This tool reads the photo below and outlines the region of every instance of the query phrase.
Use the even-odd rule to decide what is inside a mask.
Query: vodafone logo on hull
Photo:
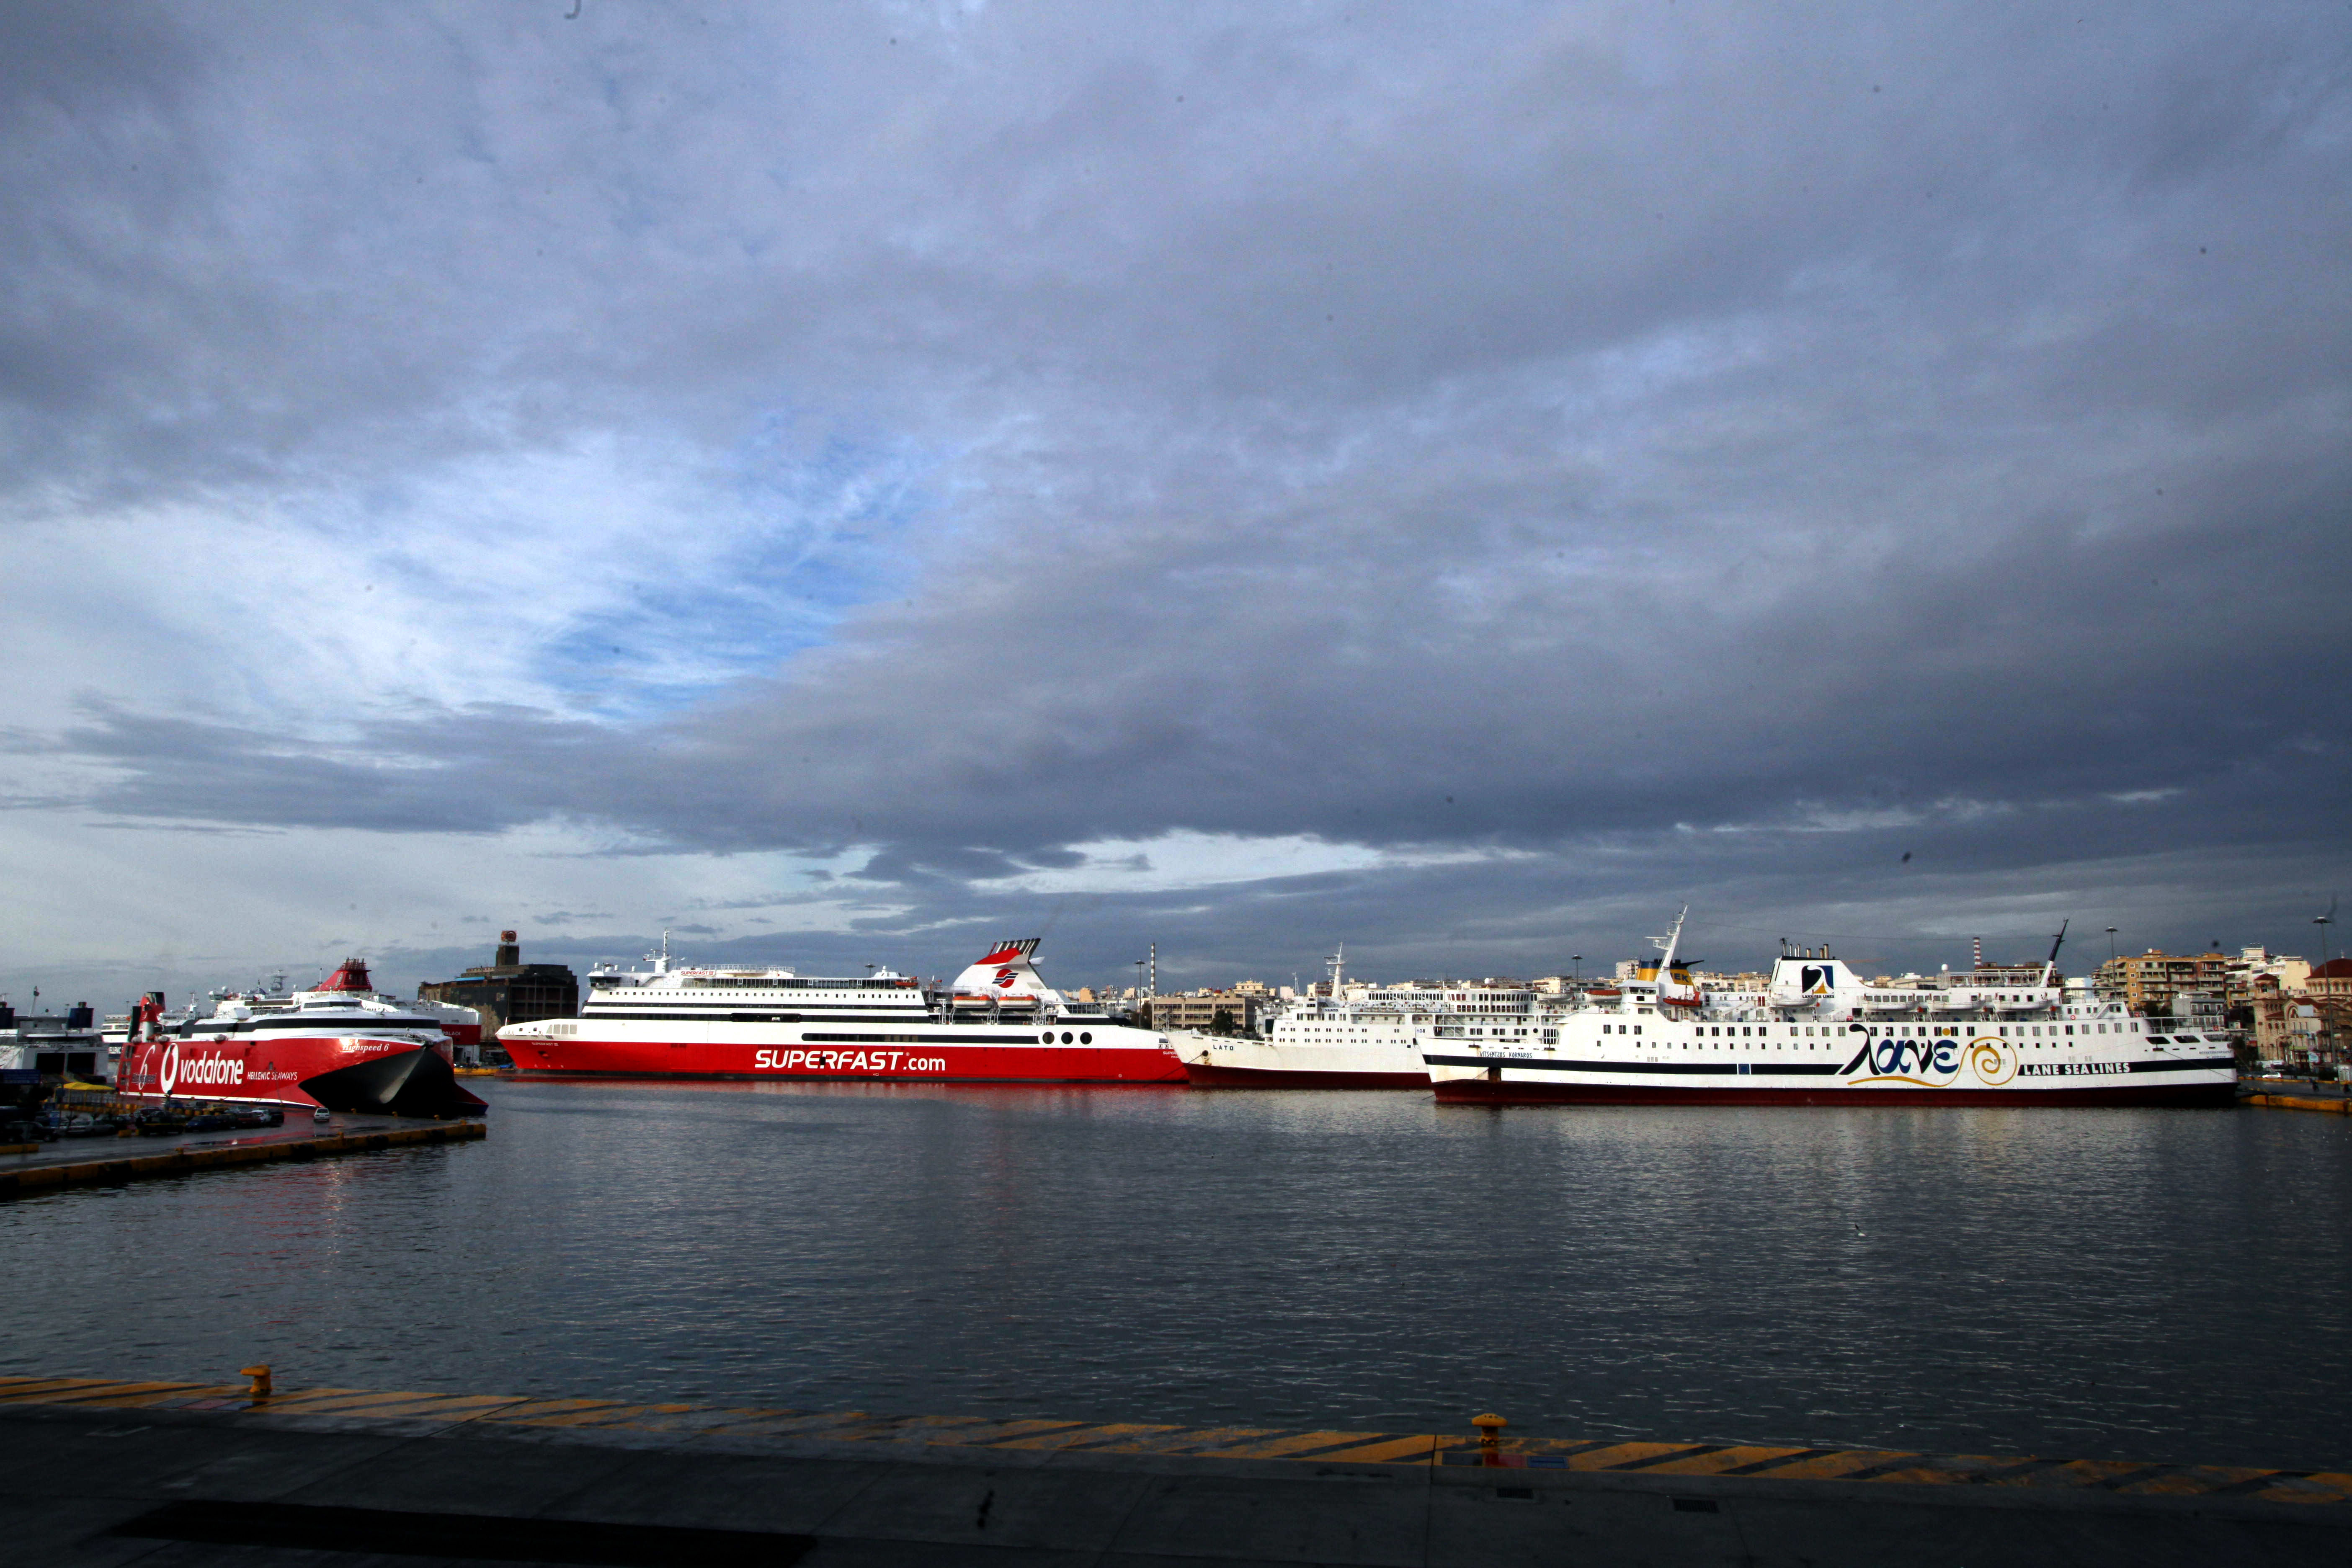
[[[166,1045],[160,1066],[161,1092],[171,1096],[180,1085],[242,1086],[245,1076],[245,1062],[239,1058],[215,1056],[196,1057],[183,1060],[177,1041]]]

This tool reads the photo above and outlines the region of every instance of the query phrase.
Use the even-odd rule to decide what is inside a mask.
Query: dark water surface
[[[605,1086],[495,1083],[488,1142],[31,1198],[0,1206],[1,1370],[215,1380],[255,1360],[275,1363],[278,1383],[1122,1420],[1452,1431],[1489,1407],[1531,1435],[1809,1442],[2312,1467],[2352,1462],[2352,1119],[2276,1111],[1439,1108],[1423,1095],[869,1086]]]

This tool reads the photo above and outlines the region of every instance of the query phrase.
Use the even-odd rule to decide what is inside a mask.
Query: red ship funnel
[[[316,989],[330,992],[371,993],[373,989],[364,961],[355,958],[347,958],[336,971]]]

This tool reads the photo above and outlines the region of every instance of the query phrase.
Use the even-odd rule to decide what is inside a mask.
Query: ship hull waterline
[[[1232,1068],[1192,1061],[1183,1069],[1191,1085],[1202,1088],[1232,1089],[1427,1090],[1431,1082],[1425,1070],[1401,1072]]]
[[[2238,1093],[2234,1082],[2126,1085],[2021,1090],[1950,1088],[1763,1089],[1553,1083],[1450,1078],[1432,1084],[1438,1103],[1490,1105],[1798,1106],[2092,1107],[2223,1108],[2234,1105]]]
[[[612,1041],[573,1037],[554,1042],[502,1036],[515,1078],[540,1079],[718,1079],[736,1081],[1007,1082],[1151,1086],[1184,1083],[1184,1068],[1172,1054],[1156,1048],[955,1043],[928,1039],[863,1047]]]
[[[448,1058],[432,1047],[409,1042],[355,1040],[341,1036],[272,1037],[265,1041],[173,1040],[136,1042],[126,1048],[115,1091],[124,1099],[156,1103],[168,1100],[432,1118],[479,1114],[488,1104],[458,1085]]]

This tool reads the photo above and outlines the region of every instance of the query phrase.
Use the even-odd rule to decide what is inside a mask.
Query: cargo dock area
[[[214,1171],[478,1140],[487,1136],[486,1123],[477,1118],[422,1122],[413,1119],[338,1113],[324,1123],[291,1115],[281,1127],[184,1132],[160,1137],[113,1135],[8,1147],[0,1156],[0,1199],[87,1185],[100,1185]]]
[[[74,1564],[335,1562],[350,1557],[600,1563],[1005,1564],[1341,1563],[1397,1565],[1549,1563],[1859,1565],[2339,1563],[2352,1545],[2352,1473],[1692,1443],[1516,1439],[1500,1434],[1414,1435],[872,1415],[433,1393],[269,1389],[266,1368],[226,1386],[30,1376],[0,1380],[0,1535],[24,1561]]]

